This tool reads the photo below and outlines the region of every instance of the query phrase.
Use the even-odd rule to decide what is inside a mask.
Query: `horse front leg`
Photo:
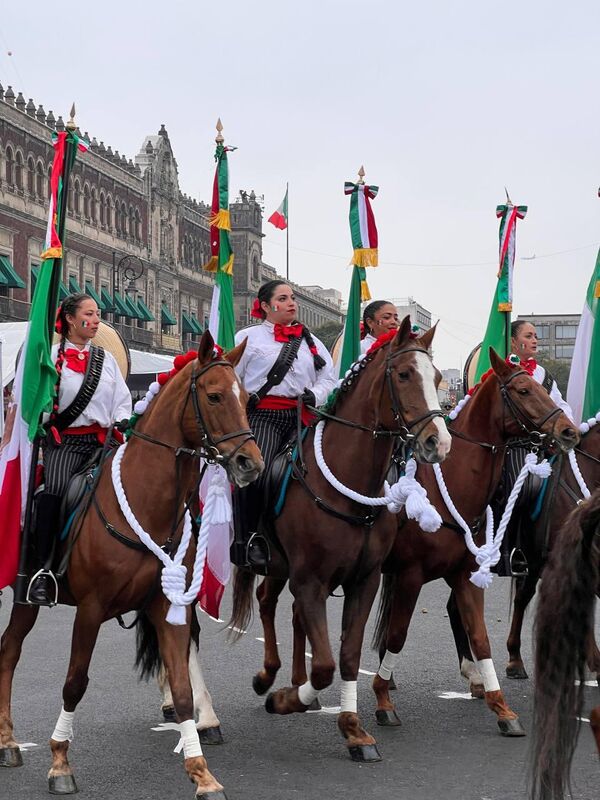
[[[353,761],[369,763],[381,761],[375,738],[362,727],[357,708],[357,680],[365,627],[379,584],[381,574],[379,565],[357,584],[343,586],[345,594],[343,613],[340,656],[341,694],[340,713],[338,717],[338,727],[345,739],[349,754]]]
[[[14,738],[13,723],[11,713],[11,700],[13,676],[22,651],[22,643],[35,624],[39,611],[39,606],[29,606],[13,604],[10,620],[0,642],[0,767],[17,767],[23,764],[22,756],[19,746]]]
[[[73,722],[75,710],[85,693],[89,680],[88,674],[90,662],[104,615],[102,608],[94,604],[82,604],[77,609],[73,628],[70,661],[66,680],[63,689],[63,706],[50,740],[52,763],[48,775],[49,792],[53,794],[72,794],[78,791],[68,757],[69,745],[73,738]]]
[[[460,573],[452,585],[456,593],[456,598],[461,617],[468,636],[478,671],[482,677],[487,705],[498,717],[498,726],[503,736],[516,737],[525,735],[517,715],[507,704],[499,684],[491,656],[491,650],[484,617],[484,591],[469,581],[470,565]]]
[[[529,677],[523,663],[521,652],[521,636],[525,613],[528,606],[535,594],[537,583],[539,579],[539,571],[531,567],[528,575],[522,579],[517,579],[513,607],[513,612],[510,629],[507,641],[507,647],[509,659],[506,668],[506,677],[513,679],[525,679]]]
[[[281,666],[277,643],[275,624],[276,611],[278,599],[286,584],[286,580],[267,577],[257,586],[256,593],[263,630],[264,646],[263,668],[252,678],[252,685],[255,692],[259,695],[265,694],[271,687]]]
[[[484,699],[485,695],[482,678],[477,670],[471,650],[468,637],[463,625],[457,605],[454,591],[451,591],[446,607],[457,651],[461,676],[467,680],[472,697],[480,699]]]
[[[200,661],[199,649],[190,641],[189,658],[189,673],[196,719],[196,724],[201,744],[206,745],[217,745],[223,743],[223,736],[221,731],[220,722],[216,714],[212,703],[212,699],[205,682]]]

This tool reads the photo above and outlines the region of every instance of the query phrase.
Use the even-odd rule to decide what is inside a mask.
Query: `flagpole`
[[[286,280],[289,281],[289,182],[286,182],[287,215],[286,236]]]

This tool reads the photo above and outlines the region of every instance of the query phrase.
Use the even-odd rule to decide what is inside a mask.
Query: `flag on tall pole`
[[[283,200],[278,208],[268,219],[268,221],[280,230],[286,230],[286,279],[289,280],[289,223],[288,204],[289,184],[286,184],[286,192]]]
[[[378,186],[367,186],[364,181],[365,171],[362,165],[358,172],[359,177],[357,183],[345,182],[344,193],[350,196],[350,207],[349,218],[352,243],[354,250],[351,262],[353,266],[350,291],[346,318],[339,361],[339,373],[341,377],[360,354],[360,334],[361,302],[371,299],[366,279],[366,267],[378,265],[378,234],[370,201],[375,198],[378,192]]]
[[[509,354],[511,337],[510,332],[513,295],[513,274],[516,245],[516,229],[517,221],[524,218],[527,212],[527,206],[514,206],[507,192],[507,202],[496,207],[496,216],[500,218],[499,241],[499,267],[495,292],[476,370],[475,380],[479,381],[481,375],[490,369],[489,348],[492,347],[504,358]]]
[[[235,326],[235,319],[233,295],[233,268],[234,258],[229,235],[231,228],[229,206],[229,186],[227,152],[237,149],[224,146],[223,128],[220,118],[217,122],[216,150],[215,155],[216,167],[213,188],[210,223],[211,259],[204,268],[215,273],[215,281],[211,306],[209,328],[216,342],[227,351],[234,346]]]
[[[51,353],[63,259],[69,176],[78,150],[87,151],[87,144],[77,135],[73,107],[66,131],[53,134],[54,155],[50,183],[51,192],[45,248],[32,302],[22,353],[17,366],[13,389],[14,404],[11,410],[10,427],[6,432],[0,459],[0,521],[0,589],[12,583],[18,575],[24,581],[25,558],[19,559],[20,550],[24,552],[28,530],[33,479],[39,446],[39,439],[44,433],[41,423],[43,413],[51,411],[56,381],[56,372]],[[15,588],[15,600],[19,599],[21,586]]]
[[[600,321],[599,317],[600,281],[600,250],[588,287],[576,338],[567,391],[567,401],[574,412],[574,423],[584,422],[593,417],[600,411]]]

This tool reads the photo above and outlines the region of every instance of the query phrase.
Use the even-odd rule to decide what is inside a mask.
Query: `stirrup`
[[[30,579],[26,595],[26,603],[33,605],[42,605],[52,607],[58,603],[58,583],[54,574],[49,570],[41,568]],[[51,600],[50,592],[46,592],[49,583],[55,597]],[[36,581],[40,584],[37,588],[39,593],[36,598]]]
[[[262,533],[254,532],[251,536],[246,547],[246,556],[248,565],[259,574],[266,575],[268,571],[268,565],[270,561],[270,549],[268,541]]]
[[[527,558],[520,548],[513,548],[510,554],[509,559],[510,572],[513,577],[525,577],[529,574]]]

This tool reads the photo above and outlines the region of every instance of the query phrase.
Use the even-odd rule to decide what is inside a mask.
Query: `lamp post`
[[[128,281],[127,291],[133,283],[143,275],[145,271],[145,267],[141,258],[135,255],[125,255],[117,261],[117,255],[115,251],[112,252],[112,294],[114,299],[115,292],[120,290],[120,285],[119,276]],[[113,323],[115,320],[116,312],[113,312]]]

